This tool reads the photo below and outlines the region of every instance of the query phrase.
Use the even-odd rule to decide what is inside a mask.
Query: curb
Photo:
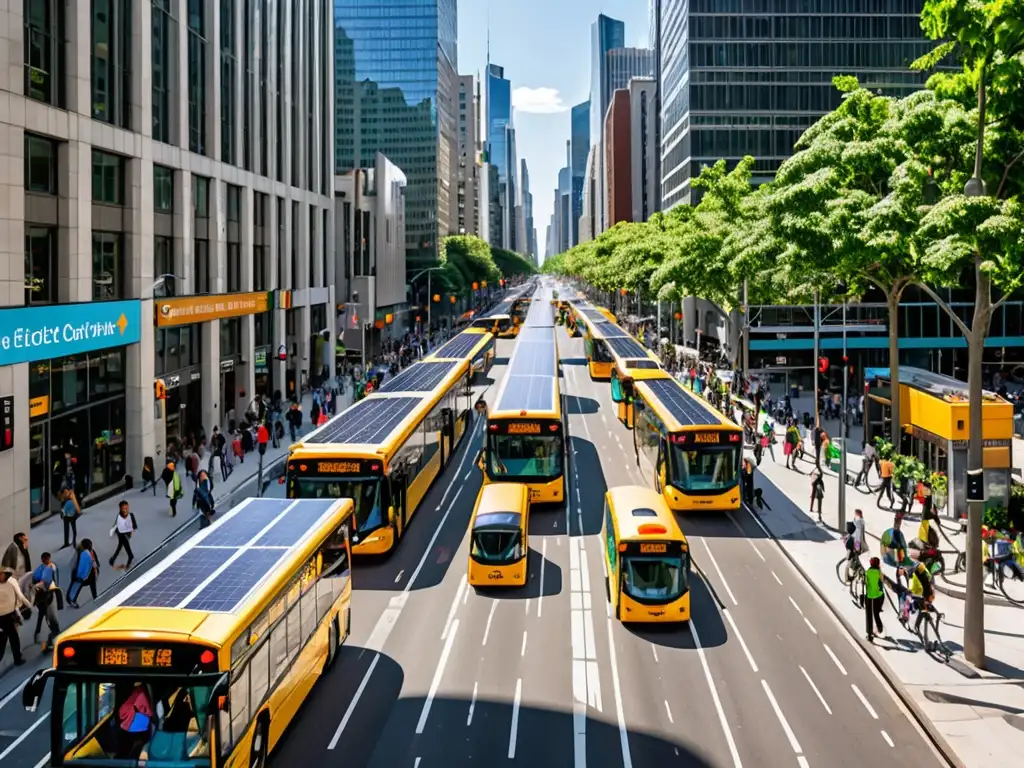
[[[778,539],[756,511],[744,502],[741,506],[752,516],[769,536],[788,561],[797,571],[831,613],[856,642],[862,651],[896,694],[950,768],[965,768],[965,764],[958,756],[931,720],[907,692],[903,683],[880,655],[873,645],[869,643],[853,628],[845,617],[833,605],[822,590]]]

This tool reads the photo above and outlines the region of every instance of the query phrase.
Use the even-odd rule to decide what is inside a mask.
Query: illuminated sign
[[[665,554],[667,551],[667,543],[640,543],[640,554]]]
[[[541,427],[539,423],[531,423],[513,422],[508,424],[507,434],[529,435],[540,434],[541,432]]]
[[[361,470],[361,464],[357,461],[323,461],[317,463],[317,471],[322,474],[358,474]]]
[[[97,662],[101,666],[155,668],[169,668],[173,666],[173,659],[172,648],[147,648],[116,646],[99,646]]]
[[[695,433],[695,442],[699,444],[716,444],[720,442],[721,433]]]

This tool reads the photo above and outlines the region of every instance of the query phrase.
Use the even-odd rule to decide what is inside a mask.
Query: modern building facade
[[[411,273],[435,262],[440,240],[457,229],[457,216],[452,212],[458,200],[452,185],[457,149],[457,0],[425,0],[397,5],[389,0],[333,0],[336,174],[374,166],[377,153],[383,153],[407,175],[406,210],[407,268]]]
[[[777,3],[764,12],[752,13],[739,3],[716,0],[661,0],[662,137],[661,141],[663,208],[694,201],[690,183],[703,167],[723,158],[735,163],[747,154],[756,157],[755,180],[761,182],[771,179],[781,162],[791,155],[795,141],[819,117],[835,108],[841,99],[831,80],[837,74],[855,75],[864,86],[888,95],[903,96],[922,86],[928,74],[910,71],[909,64],[933,47],[919,28],[922,0],[892,0],[878,5],[854,0],[812,0],[800,3]]]
[[[572,107],[570,129],[572,184],[573,222],[573,232],[572,245],[580,243],[579,230],[579,219],[583,214],[583,192],[587,158],[590,148],[590,99]]]
[[[595,207],[597,198],[596,189],[597,156],[600,150],[600,146],[592,146],[588,153],[584,175],[582,199],[582,212],[578,222],[578,229],[579,243],[589,242],[595,238],[595,230],[596,214]]]
[[[606,65],[608,73],[607,86],[610,92],[609,97],[609,103],[616,90],[627,88],[630,80],[636,77],[651,77],[653,72],[653,55],[651,50],[639,48],[621,48],[608,51],[606,55]]]
[[[606,192],[604,198],[606,207],[604,219],[609,228],[620,222],[628,222],[632,218],[631,161],[630,94],[628,90],[620,89],[614,93],[605,118],[603,147],[605,176],[603,185]]]
[[[601,14],[591,26],[590,134],[591,145],[601,147],[604,122],[612,92],[609,88],[609,75],[607,61],[607,52],[625,47],[625,32],[624,23]],[[594,228],[595,234],[604,231],[603,212],[605,208],[602,185],[598,183],[594,190],[596,194]],[[595,178],[599,183],[603,176],[603,153],[600,149],[595,156]]]
[[[480,167],[478,163],[480,151],[479,132],[479,89],[477,79],[471,75],[460,75],[458,91],[458,140],[456,182],[456,217],[458,234],[468,234],[483,237],[480,219],[480,188],[479,179]]]
[[[247,412],[256,394],[293,393],[333,363],[334,264],[327,256],[333,235],[333,121],[331,4],[323,0],[263,3],[261,15],[243,1],[138,3],[117,0],[107,3],[19,3],[9,6],[0,33],[0,48],[24,57],[0,76],[0,143],[7,158],[0,244],[7,266],[0,289],[0,391],[11,438],[0,449],[0,539],[27,528],[30,520],[55,509],[60,486],[71,482],[85,504],[124,490],[128,476],[139,479],[147,458],[159,472],[166,457],[189,451],[206,433]]]
[[[654,102],[656,87],[653,78],[633,78],[626,88],[617,90],[614,94],[606,117],[605,136],[606,177],[605,182],[607,206],[606,220],[609,227],[623,221],[634,222],[646,221],[654,211],[656,186],[655,167],[656,147],[654,141],[655,125]]]
[[[493,166],[496,173],[496,183],[489,193],[497,202],[491,225],[492,237],[488,242],[497,247],[506,247],[512,237],[511,216],[514,199],[509,190],[510,158],[509,135],[512,121],[511,82],[504,77],[504,71],[501,66],[488,62],[485,77],[484,121],[483,136],[485,160]]]
[[[414,318],[407,305],[406,284],[405,201],[407,186],[406,174],[379,152],[372,167],[348,172],[335,178],[335,228],[334,253],[336,288],[340,295],[349,297],[338,317],[337,332],[346,349],[358,350],[368,356],[377,352],[382,340],[398,338],[413,327]]]
[[[517,159],[516,136],[514,127],[510,124],[506,129],[505,152],[505,166],[507,170],[507,175],[504,183],[501,187],[502,199],[502,214],[503,226],[501,247],[514,251],[519,250],[517,235],[519,228],[518,216],[521,212],[517,207],[519,180],[519,169]]]

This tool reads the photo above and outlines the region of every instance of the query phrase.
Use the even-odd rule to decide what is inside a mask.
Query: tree
[[[1024,282],[1024,266],[1021,261],[1019,204],[1006,198],[1016,195],[1024,182],[1019,163],[1024,154],[1021,130],[1024,125],[1024,110],[1020,97],[1024,83],[1024,3],[1019,0],[926,0],[922,14],[922,28],[930,39],[943,41],[913,66],[929,70],[950,54],[962,63],[962,72],[953,75],[937,74],[930,79],[931,87],[962,95],[969,89],[976,94],[974,157],[973,171],[961,194],[950,195],[932,210],[922,225],[926,265],[933,278],[944,278],[948,284],[973,266],[975,289],[974,312],[970,328],[943,305],[968,340],[968,385],[970,414],[969,471],[982,468],[982,358],[993,310]],[[983,669],[985,665],[983,570],[981,551],[982,504],[973,503],[969,506],[964,651],[968,660]],[[1002,291],[1003,299],[993,304],[992,288]]]
[[[446,281],[450,282],[454,291],[460,295],[467,295],[471,292],[473,283],[479,284],[484,281],[497,282],[502,276],[492,257],[490,245],[483,240],[474,236],[458,235],[446,237],[442,242],[439,261],[444,269],[440,273]]]
[[[535,265],[518,253],[504,249],[490,246],[491,257],[504,278],[519,276],[528,276],[536,273]]]

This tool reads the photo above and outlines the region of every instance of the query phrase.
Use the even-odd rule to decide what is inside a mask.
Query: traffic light
[[[433,302],[438,303],[440,302],[440,294],[433,294]]]
[[[827,374],[829,367],[829,361],[827,357],[822,356],[818,358],[818,372],[821,374]]]

